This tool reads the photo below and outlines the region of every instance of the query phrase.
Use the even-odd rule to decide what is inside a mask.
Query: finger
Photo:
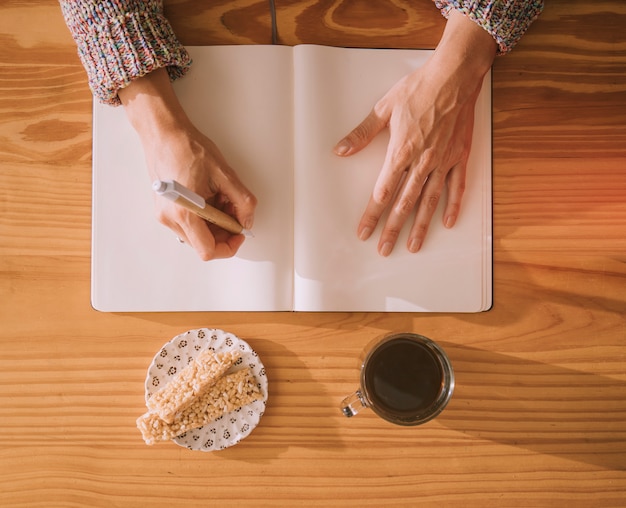
[[[336,154],[342,156],[347,156],[355,154],[369,144],[374,137],[387,126],[387,119],[382,117],[373,109],[363,121],[346,136],[342,140],[337,143],[333,149]]]
[[[253,193],[242,183],[233,171],[229,169],[225,174],[226,178],[220,183],[218,192],[223,203],[226,203],[226,208],[228,209],[228,213],[233,215],[245,229],[251,229],[254,221],[254,215],[257,204],[257,199]]]
[[[421,247],[428,231],[433,216],[437,208],[445,181],[445,174],[441,171],[437,169],[430,174],[423,187],[417,206],[417,210],[414,222],[411,228],[407,242],[407,247],[409,251],[414,253],[418,251]]]
[[[190,244],[189,240],[185,232],[176,219],[173,219],[169,212],[171,210],[176,211],[176,209],[168,206],[164,208],[157,209],[157,218],[160,223],[168,228],[173,231],[177,238],[181,243],[185,243]]]
[[[448,174],[446,181],[447,181],[448,195],[446,205],[443,216],[443,220],[445,228],[450,228],[454,226],[458,218],[465,189],[467,159],[464,159],[455,165]]]
[[[381,205],[371,197],[370,197],[369,201],[358,225],[357,230],[357,235],[359,239],[365,241],[372,235],[384,211],[384,206]]]
[[[159,222],[168,227],[185,243],[194,249],[203,261],[220,258],[226,258],[234,256],[245,239],[244,235],[234,235],[216,226],[210,225],[202,218],[182,207],[169,203],[163,203],[163,207],[158,209],[157,213]]]
[[[407,173],[407,168],[414,164],[414,144],[392,132],[390,138],[382,169],[377,179],[371,198],[363,215],[357,231],[359,238],[366,239],[370,236],[384,212],[402,187],[408,183],[404,180]],[[397,224],[401,225],[406,219],[406,209],[412,209],[419,194],[419,190],[414,190],[404,194],[403,200],[399,204],[400,208],[394,215],[392,211],[391,221],[387,221],[378,249],[381,254],[385,256],[390,254],[399,233],[396,229]],[[413,170],[412,175],[415,180],[408,181],[410,188],[421,187],[424,179],[418,170]]]
[[[190,244],[189,240],[184,230],[175,223],[173,223],[167,226],[175,233],[177,240],[181,243]]]
[[[234,256],[245,240],[245,236],[242,234],[234,235],[210,224],[208,224],[209,229],[211,230],[215,239],[215,258],[229,258]]]
[[[395,132],[391,132],[389,141],[382,168],[375,184],[373,195],[373,199],[383,206],[388,206],[397,192],[408,169],[415,165],[416,161],[416,148],[413,142]],[[430,164],[430,160],[420,163],[420,167],[428,167],[425,165]]]
[[[207,261],[215,258],[215,240],[205,221],[182,207],[165,203],[163,207],[159,209],[158,214],[159,221],[176,233],[177,237],[196,251],[202,260]]]
[[[383,199],[376,195],[376,188],[370,197],[369,201],[358,226],[357,231],[358,237],[362,240],[366,240],[370,237],[391,201],[397,192],[397,189],[402,187],[407,171],[402,171],[397,176],[389,185],[389,189]]]
[[[396,243],[401,231],[409,216],[414,212],[424,185],[425,178],[414,167],[407,175],[396,198],[385,223],[378,245],[378,252],[383,256],[388,256],[392,251]]]
[[[211,224],[207,224],[207,228],[211,231],[214,241],[213,259],[220,259],[233,257],[244,242],[246,237],[242,234],[236,235],[227,232],[222,229]]]
[[[368,204],[359,224],[357,231],[359,238],[364,240],[370,237],[383,214],[403,185],[404,179],[407,173],[407,169],[413,162],[413,145],[405,141],[397,141],[398,137],[395,133],[391,133],[385,159]],[[385,238],[391,242],[379,242],[379,252],[384,252],[388,255],[395,244],[393,225],[393,220]],[[423,178],[419,181],[422,186]],[[419,172],[415,176],[419,178]]]
[[[466,181],[466,171],[472,139],[473,129],[474,107],[471,102],[465,109],[458,122],[457,127],[464,137],[463,149],[460,154],[459,160],[452,168],[447,176],[447,180],[448,196],[443,216],[444,227],[448,228],[453,227],[457,220],[460,212],[461,203],[465,189]]]
[[[177,228],[171,227],[169,228],[176,234],[176,238],[179,243],[191,245],[189,240],[184,232],[181,228]]]
[[[204,261],[208,261],[216,257],[215,253],[216,249],[215,239],[212,234],[205,221],[197,217],[192,219],[185,225],[184,229],[186,230],[190,245],[194,248],[200,258]]]
[[[208,261],[213,259],[228,258],[234,256],[245,239],[244,235],[233,235],[217,227],[212,227],[200,218],[194,215],[189,217],[188,223],[183,227],[189,239],[189,243],[196,251],[200,258],[204,261]]]

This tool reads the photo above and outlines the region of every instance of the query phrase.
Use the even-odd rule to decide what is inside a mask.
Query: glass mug
[[[375,344],[367,351],[361,367],[360,386],[356,392],[343,400],[341,410],[345,416],[352,417],[365,408],[369,408],[382,418],[394,424],[408,426],[422,424],[436,417],[445,407],[451,398],[455,385],[453,368],[444,350],[433,341],[423,336],[411,333],[397,333],[385,337]]]

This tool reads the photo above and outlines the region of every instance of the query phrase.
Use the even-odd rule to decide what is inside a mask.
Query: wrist
[[[120,90],[118,94],[123,105],[127,116],[132,126],[138,133],[144,145],[176,131],[188,131],[193,127],[177,98],[175,94],[165,68],[161,68],[131,82],[126,88]]]
[[[476,93],[481,85],[485,75],[491,67],[497,51],[497,43],[489,33],[466,16],[458,11],[452,9],[443,34],[433,56],[433,64],[436,69],[445,69],[445,74],[456,84],[455,88],[459,89],[459,101],[462,102]]]

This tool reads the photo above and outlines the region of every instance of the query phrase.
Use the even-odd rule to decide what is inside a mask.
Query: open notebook
[[[366,243],[357,239],[356,229],[381,167],[388,139],[384,132],[361,153],[345,159],[334,155],[331,147],[365,117],[376,101],[401,77],[424,63],[431,52],[427,50],[350,49],[303,45],[299,46],[229,46],[188,48],[195,63],[187,76],[175,83],[176,92],[193,122],[214,141],[245,184],[259,198],[252,238],[247,239],[235,258],[202,262],[190,247],[177,242],[175,234],[157,222],[153,209],[153,195],[139,139],[126,119],[124,109],[94,105],[92,287],[92,305],[99,311],[362,311],[477,312],[490,309],[492,297],[491,82],[488,74],[476,107],[475,129],[461,216],[454,228],[446,230],[441,221],[444,196],[419,254],[406,251],[407,226],[389,258],[377,255],[378,230]]]

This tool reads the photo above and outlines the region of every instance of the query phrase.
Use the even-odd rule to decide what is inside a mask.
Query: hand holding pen
[[[152,186],[153,190],[161,197],[165,198],[179,207],[178,212],[183,214],[185,210],[206,221],[207,230],[212,234],[216,241],[215,257],[209,259],[220,257],[231,257],[229,256],[219,256],[218,250],[219,246],[218,239],[224,237],[229,247],[233,244],[227,242],[233,239],[237,242],[237,250],[243,241],[241,237],[250,237],[254,235],[242,226],[234,217],[211,205],[201,196],[174,180],[155,180]],[[186,243],[182,238],[177,237],[181,243]]]
[[[249,230],[252,226],[257,200],[237,176],[214,142],[196,128],[185,113],[173,90],[166,69],[161,68],[135,80],[118,92],[128,118],[140,137],[147,165],[148,172],[152,180],[176,180],[227,214],[235,218]],[[189,209],[163,197],[155,196],[156,213],[160,222],[171,229],[179,238],[194,249],[202,260],[233,257],[246,238],[241,234],[234,234],[208,222]]]
[[[157,180],[153,182],[152,188],[157,194],[166,198],[194,213],[205,220],[209,223],[235,235],[242,234],[247,237],[253,236],[251,232],[245,229],[235,218],[212,206],[199,195],[184,186],[175,180]]]
[[[204,171],[199,172],[195,168],[181,174],[180,178],[189,182],[186,187],[176,180],[169,179],[153,184],[156,191],[161,191],[162,195],[156,192],[155,199],[158,220],[172,230],[181,241],[193,248],[203,261],[234,256],[249,234],[257,199],[237,180],[238,186],[230,178],[219,186],[210,177],[215,175],[205,175]],[[210,205],[205,196],[211,198]],[[175,171],[167,172],[175,175]],[[242,223],[248,227],[243,229]],[[191,188],[198,189],[195,193]],[[218,176],[223,176],[221,171]]]

